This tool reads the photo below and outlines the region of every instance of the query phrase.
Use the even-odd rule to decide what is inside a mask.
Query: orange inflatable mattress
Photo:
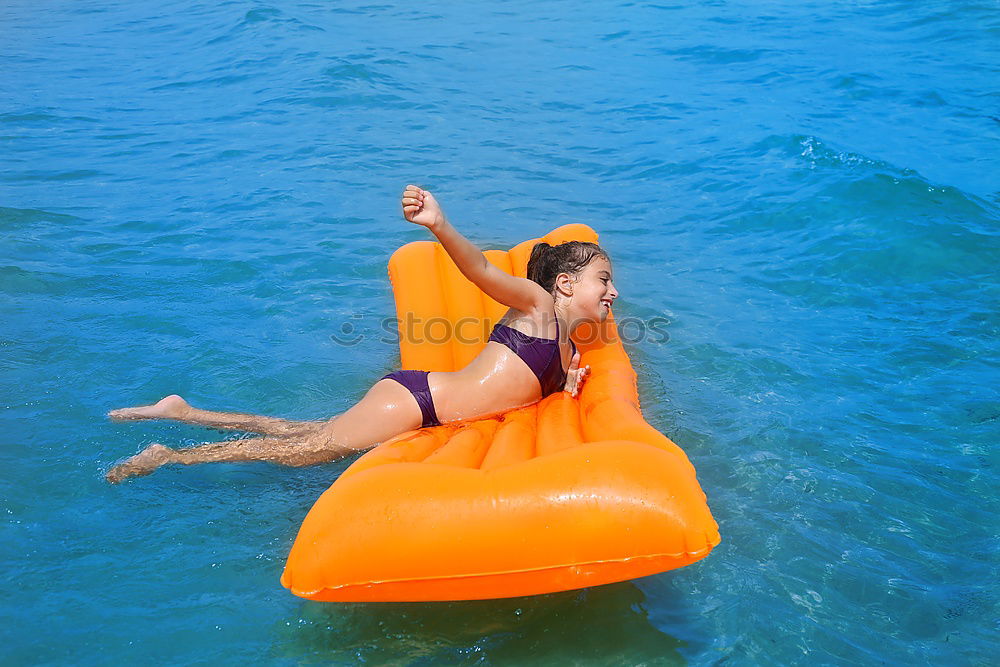
[[[302,524],[282,576],[282,584],[298,596],[324,601],[418,601],[502,598],[567,590],[641,577],[688,565],[706,556],[721,538],[689,460],[679,447],[644,421],[637,398],[636,375],[618,338],[612,315],[604,324],[578,328],[573,337],[591,373],[578,399],[560,391],[533,405],[490,418],[448,424],[405,433],[369,451],[348,468],[318,500]],[[389,269],[400,326],[402,368],[441,371],[459,370],[478,353],[506,309],[464,278],[438,242],[420,241],[403,246],[390,258]],[[597,241],[597,234],[585,225],[563,225],[542,238],[524,242],[507,251],[486,251],[488,260],[509,273],[524,276],[530,251],[536,242]]]

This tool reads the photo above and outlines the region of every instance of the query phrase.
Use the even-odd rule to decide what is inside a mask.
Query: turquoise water
[[[0,607],[0,639],[6,664],[218,663],[447,664],[994,664],[998,659],[998,489],[1000,276],[1000,10],[994,2],[425,3],[12,1],[0,6],[0,396],[1,561],[7,583]],[[504,248],[572,220],[594,226],[615,260],[619,318],[667,318],[669,339],[638,336],[629,346],[647,419],[690,453],[724,538],[708,560],[679,571],[585,591],[512,600],[419,605],[319,604],[294,598],[277,581],[302,516],[348,462],[306,469],[236,464],[168,470],[113,488],[101,478],[111,464],[153,442],[187,445],[234,436],[171,423],[110,424],[104,412],[177,392],[202,407],[311,419],[339,413],[400,360],[382,325],[393,306],[384,268],[393,248],[427,234],[400,219],[396,197],[408,181],[433,189],[459,227],[485,248]]]

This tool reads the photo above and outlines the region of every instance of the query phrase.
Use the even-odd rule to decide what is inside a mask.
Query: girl
[[[396,371],[380,379],[354,407],[325,422],[293,421],[269,417],[202,410],[191,406],[179,396],[171,395],[152,405],[111,411],[109,417],[116,420],[167,418],[214,428],[246,431],[272,436],[228,441],[175,450],[156,443],[107,472],[108,481],[116,483],[133,476],[147,475],[163,464],[182,463],[266,461],[294,467],[333,461],[414,429],[495,414],[535,402],[556,391],[565,390],[577,396],[589,373],[589,367],[579,368],[579,354],[569,337],[580,323],[605,321],[617,293],[612,281],[612,268],[607,253],[594,243],[570,242],[554,246],[541,242],[534,247],[527,266],[527,279],[512,276],[491,265],[480,251],[451,225],[431,193],[409,184],[401,197],[404,219],[430,229],[464,275],[494,300],[511,307],[494,329],[485,347],[465,368],[454,372]]]

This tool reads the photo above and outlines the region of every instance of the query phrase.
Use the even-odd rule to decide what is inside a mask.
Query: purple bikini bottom
[[[394,380],[409,390],[416,400],[422,414],[423,420],[421,428],[440,425],[440,422],[437,417],[427,379],[429,371],[409,370],[398,370],[386,375],[382,379],[389,379]]]

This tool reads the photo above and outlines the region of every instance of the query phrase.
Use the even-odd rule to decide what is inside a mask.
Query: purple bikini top
[[[564,388],[567,376],[562,366],[559,342],[559,327],[557,319],[557,337],[553,339],[542,338],[529,335],[503,324],[496,324],[488,341],[496,341],[506,346],[525,362],[539,380],[543,398]],[[576,351],[576,345],[571,341],[573,355]]]

